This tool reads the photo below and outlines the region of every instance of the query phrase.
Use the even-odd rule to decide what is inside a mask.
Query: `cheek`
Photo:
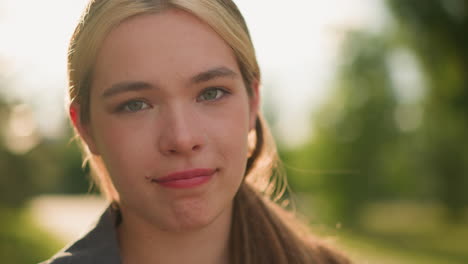
[[[142,167],[145,157],[151,156],[150,150],[151,142],[151,122],[123,122],[114,117],[106,117],[96,118],[96,121],[101,120],[101,122],[97,122],[95,134],[96,145],[110,174],[113,178],[118,177],[120,178],[126,175],[130,175],[136,173],[138,168]]]
[[[229,166],[240,171],[242,176],[247,158],[248,146],[249,118],[247,105],[242,103],[238,103],[224,111],[220,111],[218,118],[212,120],[216,120],[210,127],[211,133],[216,141],[213,145],[220,151],[222,156]]]

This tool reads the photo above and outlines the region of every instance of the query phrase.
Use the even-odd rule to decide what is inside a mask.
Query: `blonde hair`
[[[259,114],[251,141],[253,146],[247,162],[245,178],[234,199],[234,209],[230,243],[231,263],[257,264],[268,263],[348,263],[346,259],[339,254],[319,243],[299,234],[294,225],[285,224],[290,220],[286,211],[270,201],[282,194],[287,187],[286,179],[282,173],[272,173],[277,170],[278,158],[274,142],[263,119]],[[102,41],[111,30],[130,17],[146,14],[159,13],[171,8],[183,10],[199,18],[211,27],[231,48],[239,66],[248,94],[252,95],[251,87],[254,81],[260,80],[260,71],[249,32],[243,17],[234,3],[230,0],[92,0],[87,7],[72,37],[69,49],[68,62],[70,103],[80,104],[80,121],[84,124],[89,122],[90,89],[93,77],[95,59]],[[119,198],[101,158],[91,155],[84,143],[85,161],[89,159],[94,172],[92,177],[103,193],[110,201],[118,201]]]

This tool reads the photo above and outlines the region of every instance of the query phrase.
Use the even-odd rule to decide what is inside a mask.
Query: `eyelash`
[[[226,89],[221,87],[211,87],[204,89],[197,98],[197,102],[204,102],[202,101],[210,102],[214,102],[220,100],[231,93]],[[151,107],[151,105],[144,100],[140,99],[133,99],[125,102],[121,104],[116,108],[115,112],[120,113],[135,113]],[[208,91],[213,91],[213,90],[222,92],[222,94],[217,98],[210,100],[198,99]],[[136,102],[140,102],[147,105],[144,108],[137,110],[134,111],[126,109],[131,103],[135,103]]]
[[[116,108],[115,112],[120,113],[133,113],[141,111],[148,108],[151,108],[151,105],[146,102],[144,101],[146,100],[138,99],[131,99],[133,100],[129,100],[121,104]],[[147,106],[141,109],[133,111],[131,110],[125,109],[132,103],[136,103],[140,102],[147,105]]]
[[[204,89],[197,98],[197,101],[201,101],[214,102],[220,100],[226,96],[231,94],[227,89],[220,87],[210,87],[205,89]],[[222,93],[219,98],[216,98],[212,100],[202,100],[204,99],[199,100],[199,98],[207,92],[209,91],[219,91]]]

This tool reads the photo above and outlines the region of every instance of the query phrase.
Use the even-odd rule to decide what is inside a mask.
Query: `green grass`
[[[337,237],[337,242],[357,263],[396,264],[468,264],[468,218],[458,223],[448,223],[443,216],[443,211],[435,206],[426,206],[414,204],[398,203],[376,205],[369,208],[363,216],[361,222],[362,228],[354,230],[341,229],[335,230],[326,229],[323,233]]]
[[[383,237],[372,236],[360,234],[346,233],[341,235],[340,243],[347,252],[349,252],[353,259],[358,263],[400,264],[464,264],[468,263],[468,258],[460,254],[449,253],[436,248],[433,252],[429,248],[421,247],[425,242],[423,239],[417,241],[413,240],[410,245]],[[399,240],[404,238],[399,237]]]
[[[32,221],[26,210],[20,209],[10,209],[0,208],[0,257],[1,263],[24,264],[31,264],[40,262],[51,257],[63,244],[54,238],[49,234],[45,232],[35,225]]]

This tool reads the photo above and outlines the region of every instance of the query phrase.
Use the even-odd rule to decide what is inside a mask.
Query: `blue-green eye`
[[[139,100],[131,100],[119,106],[118,111],[127,112],[137,112],[145,109],[150,107],[148,104],[143,101]]]
[[[201,95],[196,99],[199,101],[214,101],[219,99],[223,97],[227,92],[221,88],[213,87],[214,88],[209,88],[203,91]]]

